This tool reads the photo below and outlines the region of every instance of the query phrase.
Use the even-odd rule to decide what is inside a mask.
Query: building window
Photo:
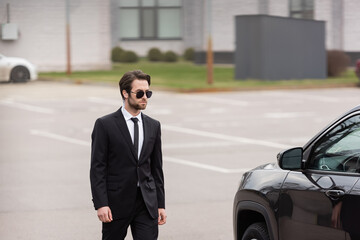
[[[161,39],[180,39],[182,34],[181,27],[181,19],[182,15],[181,13],[182,5],[181,0],[119,0],[119,15],[118,20],[120,29],[119,34],[120,40],[135,40],[140,39],[144,40]]]
[[[290,17],[296,18],[309,19],[313,19],[314,17],[314,0],[289,0],[290,13]]]

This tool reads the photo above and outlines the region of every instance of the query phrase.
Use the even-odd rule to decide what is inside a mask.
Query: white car
[[[36,80],[38,76],[36,67],[31,63],[25,59],[21,58],[9,57],[3,56],[5,55],[0,54],[0,81],[17,82],[25,82],[31,80]]]

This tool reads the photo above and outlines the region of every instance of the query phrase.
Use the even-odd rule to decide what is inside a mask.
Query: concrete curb
[[[349,88],[360,87],[360,83],[343,83],[339,84],[327,84],[319,86],[320,85],[306,86],[270,86],[248,87],[235,87],[231,88],[221,87],[217,87],[197,88],[189,89],[173,88],[157,86],[152,86],[152,89],[162,91],[174,92],[183,93],[200,93],[223,92],[248,91],[258,91],[281,90],[288,90],[311,89],[318,89],[341,88]],[[118,83],[110,82],[96,82],[92,81],[66,78],[57,79],[39,78],[38,81],[61,82],[71,84],[75,84],[82,85],[80,84],[99,86],[118,87]]]

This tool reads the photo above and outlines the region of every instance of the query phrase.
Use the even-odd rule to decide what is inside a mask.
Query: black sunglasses
[[[147,91],[145,92],[141,90],[136,92],[132,92],[130,93],[134,93],[136,94],[136,98],[140,99],[141,98],[144,96],[145,93],[147,98],[151,98],[152,94],[152,91]]]

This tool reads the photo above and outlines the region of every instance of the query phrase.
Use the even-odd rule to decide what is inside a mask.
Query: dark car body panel
[[[281,187],[289,171],[285,171],[281,169],[275,164],[267,164],[256,168],[251,171],[244,174],[238,191],[235,196],[234,204],[234,223],[239,221],[239,217],[242,214],[246,214],[246,211],[251,210],[262,214],[263,217],[267,219],[266,223],[268,228],[271,232],[270,237],[278,235],[277,225],[272,223],[277,222],[276,218],[278,206],[278,201]],[[233,233],[237,236],[238,232]],[[271,239],[277,240],[277,237]],[[233,231],[237,231],[235,227]],[[243,232],[244,229],[240,230]]]
[[[326,134],[347,119],[355,115],[360,115],[360,105],[339,117],[321,131],[302,147],[303,151],[301,168],[293,170],[282,169],[276,164],[267,164],[254,169],[244,174],[234,200],[233,214],[234,232],[234,239],[240,239],[247,227],[254,222],[261,221],[266,223],[270,238],[275,240],[300,239],[314,240],[349,239],[360,239],[360,173],[324,171],[307,168],[315,144]]]
[[[357,180],[357,177],[336,175],[329,174],[325,175],[316,173],[307,173],[291,171],[284,182],[279,201],[279,239],[293,239],[293,235],[301,235],[302,239],[317,240],[321,239],[336,240],[345,239],[345,233],[342,229],[334,227],[332,222],[333,212],[333,208],[337,203],[339,199],[332,199],[325,194],[328,189],[332,189],[336,186],[342,188],[348,196],[351,189]],[[325,189],[315,182],[322,176],[326,176],[330,178],[333,182],[333,187],[328,188],[329,183],[325,182],[323,183],[326,187]]]

